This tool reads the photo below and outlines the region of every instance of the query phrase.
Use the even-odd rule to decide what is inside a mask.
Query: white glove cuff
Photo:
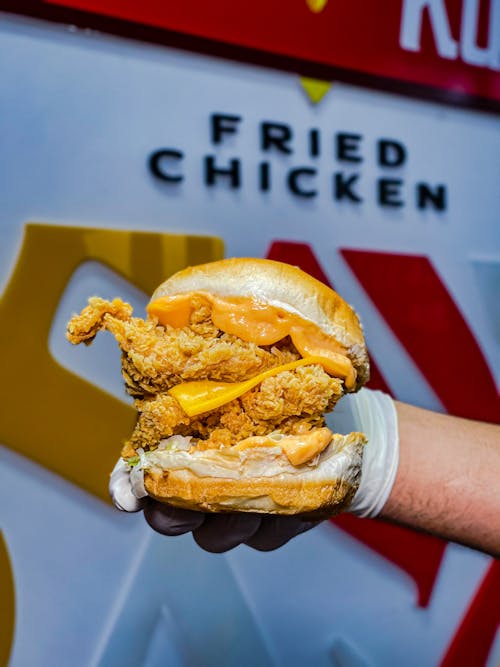
[[[368,441],[364,451],[362,469],[361,483],[350,507],[349,511],[361,517],[374,517],[378,515],[384,506],[391,492],[395,479],[399,461],[399,442],[397,414],[393,400],[384,392],[363,389],[354,396],[350,405],[357,428],[366,434]]]

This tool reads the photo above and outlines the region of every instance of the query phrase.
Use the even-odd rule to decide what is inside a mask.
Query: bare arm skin
[[[500,426],[442,415],[395,401],[399,438],[399,465],[390,495],[378,517],[382,520],[397,523],[472,547],[500,558]],[[207,514],[172,507],[149,498],[138,500],[132,493],[127,469],[123,462],[119,462],[111,478],[110,491],[116,506],[125,511],[144,510],[144,516],[153,529],[162,534],[173,536],[191,532],[198,545],[207,551],[221,553],[244,543],[258,550],[267,551],[278,548],[295,536],[313,527],[315,523],[298,517],[246,514]],[[378,392],[364,391],[364,398],[358,395],[359,413],[352,426],[359,430],[379,425],[369,436],[372,440],[375,465],[363,472],[377,496],[379,487],[384,487],[393,457],[391,453],[397,447],[396,420],[392,400]]]
[[[396,479],[390,496],[379,517],[388,520],[478,549],[500,558],[500,426],[442,415],[405,404],[396,402],[399,426],[400,448],[400,459]]]

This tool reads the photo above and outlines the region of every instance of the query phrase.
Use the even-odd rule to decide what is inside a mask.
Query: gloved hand
[[[319,523],[305,520],[295,516],[280,516],[245,513],[209,514],[176,508],[157,502],[150,498],[137,498],[133,493],[126,465],[121,459],[113,470],[110,481],[110,493],[115,506],[122,511],[133,512],[143,510],[146,520],[153,529],[162,534],[172,536],[190,532],[199,546],[210,552],[221,553],[243,543],[260,551],[270,551],[283,545],[293,537],[306,531]],[[358,393],[344,397],[327,420],[331,429],[340,433],[359,431],[366,433],[368,443],[364,450],[361,484],[348,511],[363,517],[373,517],[378,515],[388,498],[394,482],[398,465],[399,445],[396,410],[392,399],[382,392],[363,389]]]
[[[209,514],[172,507],[148,497],[138,498],[134,495],[127,466],[121,458],[116,465],[111,475],[109,488],[111,497],[117,509],[128,512],[143,511],[146,520],[153,529],[164,535],[173,536],[191,532],[198,545],[207,551],[215,553],[221,553],[244,543],[260,551],[268,551],[278,548],[295,536],[313,527],[317,522],[304,520],[299,517],[267,515],[248,513]]]

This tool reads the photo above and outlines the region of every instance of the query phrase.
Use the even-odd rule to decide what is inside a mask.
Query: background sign
[[[209,3],[199,0],[188,3],[165,3],[158,0],[145,0],[140,3],[117,0],[48,0],[49,4],[66,6],[228,44],[317,64],[440,89],[459,96],[466,95],[500,101],[500,4],[495,0],[386,0],[382,5],[375,0],[357,0],[346,3],[335,0],[292,0],[286,3],[266,0],[255,0],[251,3],[238,3],[231,0],[216,0]]]
[[[105,336],[88,349],[74,349],[64,339],[65,323],[91,294],[126,297],[141,315],[151,287],[180,264],[218,257],[243,255],[268,256],[297,264],[334,286],[362,315],[375,370],[374,382],[402,400],[434,409],[494,420],[500,374],[498,190],[500,139],[497,117],[333,83],[316,106],[297,76],[4,15],[0,27],[1,84],[0,289],[2,391],[0,491],[0,578],[2,613],[16,622],[4,626],[0,649],[14,667],[29,665],[296,665],[463,665],[498,664],[498,563],[476,552],[371,521],[343,517],[305,534],[275,553],[257,553],[243,546],[223,556],[202,553],[189,536],[169,540],[152,533],[139,516],[122,516],[105,503],[105,473],[133,416],[119,378],[120,353]]]

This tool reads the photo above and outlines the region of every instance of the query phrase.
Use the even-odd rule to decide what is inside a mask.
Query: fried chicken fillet
[[[332,410],[345,392],[357,389],[367,376],[367,359],[358,341],[326,340],[324,331],[312,334],[311,323],[280,306],[280,310],[247,292],[220,298],[206,291],[206,278],[192,290],[189,282],[179,291],[175,284],[176,277],[187,272],[181,272],[163,284],[174,282],[171,294],[159,288],[151,300],[146,319],[132,317],[132,307],[117,297],[112,302],[93,296],[79,315],[75,315],[68,324],[67,337],[72,344],[90,344],[100,330],[107,330],[115,337],[122,352],[122,373],[127,391],[133,398],[139,415],[134,431],[122,450],[122,456],[132,467],[147,460],[150,467],[146,472],[146,491],[159,499],[179,506],[222,512],[226,507],[243,511],[309,512],[332,505],[332,496],[322,499],[319,482],[319,496],[304,503],[276,501],[276,489],[271,503],[257,500],[264,495],[273,496],[269,490],[242,489],[238,502],[227,487],[227,479],[233,479],[236,458],[239,476],[248,477],[249,460],[260,469],[267,459],[279,460],[277,476],[314,468],[325,451],[352,449],[359,464],[364,436],[352,433],[350,440],[333,434],[326,426],[324,415]],[[211,272],[216,264],[217,279],[227,285],[227,276],[218,277],[220,270],[227,271],[228,261],[240,266],[246,260],[224,260],[207,266]],[[174,454],[178,457],[195,456],[205,463],[184,470],[177,460],[170,460]],[[339,506],[354,494],[357,479],[350,480],[335,501]],[[225,480],[216,498],[207,499],[205,477],[211,489],[220,486],[220,474]],[[279,263],[248,259],[253,269],[262,269]],[[176,487],[173,470],[182,477],[183,489]],[[218,473],[207,472],[207,461],[214,463]],[[355,352],[347,355],[348,342]],[[314,347],[303,341],[314,338]],[[251,479],[265,477],[250,473]],[[217,391],[223,398],[212,399]]]
[[[135,456],[137,448],[154,449],[161,439],[177,434],[194,436],[198,447],[208,448],[234,444],[252,435],[266,435],[277,430],[291,434],[299,434],[324,424],[324,413],[332,409],[343,393],[341,380],[331,377],[318,365],[302,367],[267,378],[255,389],[211,412],[190,418],[184,412],[176,399],[166,392],[181,381],[209,379],[230,382],[246,380],[264,371],[302,358],[288,338],[278,345],[262,348],[222,332],[211,322],[209,309],[196,301],[189,325],[180,329],[159,325],[155,318],[133,318],[131,306],[117,298],[111,302],[93,296],[80,315],[73,317],[68,326],[68,338],[71,343],[91,343],[99,330],[106,329],[114,335],[122,351],[122,373],[128,393],[134,396],[139,416],[134,432],[122,451],[124,458]]]

